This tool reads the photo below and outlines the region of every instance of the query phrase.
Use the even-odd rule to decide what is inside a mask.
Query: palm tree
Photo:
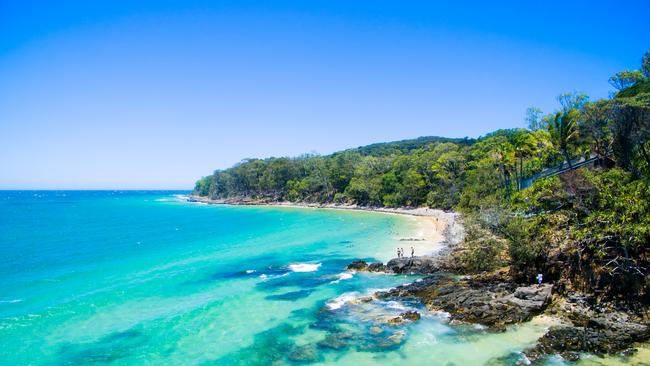
[[[576,121],[577,121],[578,113],[576,109],[570,109],[572,110],[558,112],[549,120],[548,129],[553,143],[563,155],[569,165],[569,168],[572,168],[569,152],[569,144],[576,138],[577,134]]]

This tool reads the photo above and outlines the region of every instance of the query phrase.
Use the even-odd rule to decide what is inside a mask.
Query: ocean
[[[353,211],[275,207],[217,206],[186,202],[181,195],[188,192],[149,191],[0,191],[0,365],[259,365],[333,364],[342,365],[450,365],[515,364],[522,359],[520,351],[532,345],[548,326],[543,320],[512,327],[505,333],[491,333],[479,326],[447,324],[445,314],[425,312],[418,303],[369,300],[371,292],[414,281],[419,277],[345,272],[346,265],[355,259],[390,260],[400,240],[416,229],[417,222],[405,216]],[[392,326],[385,321],[407,310],[419,310],[424,317],[417,322]]]

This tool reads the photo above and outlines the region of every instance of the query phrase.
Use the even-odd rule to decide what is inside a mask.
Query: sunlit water
[[[417,280],[417,277],[345,273],[345,265],[355,259],[389,260],[402,238],[415,230],[415,221],[401,216],[361,212],[284,208],[211,206],[182,202],[171,192],[0,192],[0,365],[73,365],[96,364],[135,365],[287,365],[298,364],[381,365],[450,365],[515,364],[521,361],[520,350],[533,345],[549,324],[538,320],[495,335],[475,326],[449,326],[444,315],[427,313],[417,304],[389,301],[358,302],[371,291]],[[408,309],[419,309],[425,317],[416,323],[390,327],[384,321]]]

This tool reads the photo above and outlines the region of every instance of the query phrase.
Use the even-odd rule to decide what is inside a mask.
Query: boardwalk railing
[[[574,169],[582,167],[588,165],[593,165],[600,158],[597,156],[593,156],[587,159],[581,158],[572,160],[570,165],[566,162],[564,162],[558,166],[546,169],[530,177],[522,179],[520,183],[521,190],[522,189],[529,187],[537,180],[542,178],[555,176]]]

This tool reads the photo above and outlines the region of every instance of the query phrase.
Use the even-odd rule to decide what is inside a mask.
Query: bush
[[[508,262],[507,250],[507,241],[494,235],[488,230],[484,228],[474,219],[465,219],[466,232],[466,236],[457,249],[452,254],[452,266],[457,271],[464,273],[474,273],[492,271],[505,266]]]

